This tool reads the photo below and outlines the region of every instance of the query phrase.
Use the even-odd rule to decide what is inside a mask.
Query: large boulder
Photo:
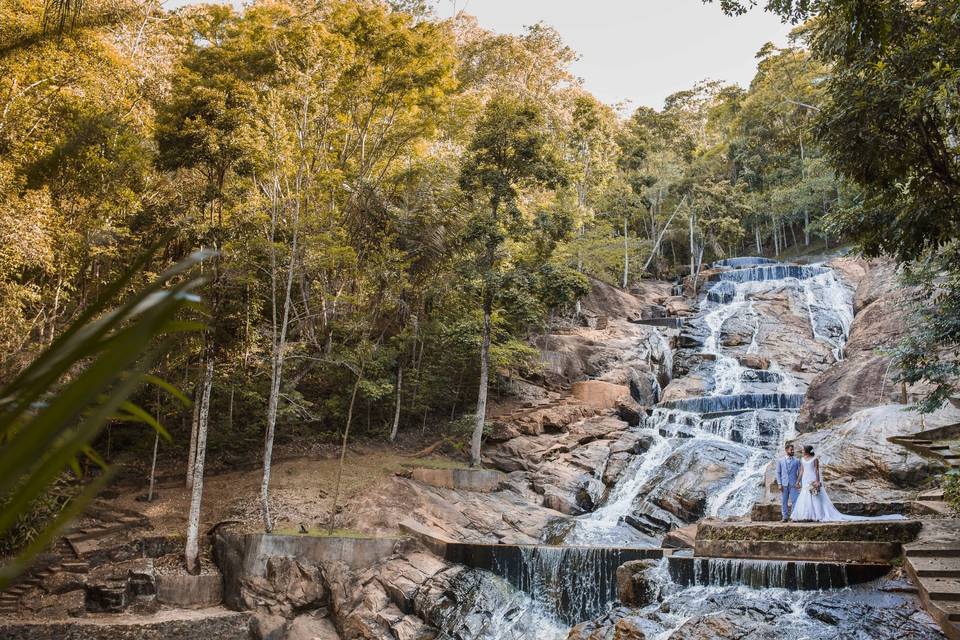
[[[665,461],[657,475],[646,482],[641,489],[626,520],[635,527],[647,533],[661,532],[693,522],[706,515],[709,498],[717,495],[732,482],[751,456],[752,450],[732,442],[712,441],[707,444],[691,439],[678,446]]]
[[[842,264],[845,271],[857,284],[854,300],[854,316],[849,337],[844,350],[844,359],[821,372],[811,383],[797,423],[798,432],[808,432],[840,421],[862,409],[896,402],[911,401],[924,389],[919,385],[902,388],[894,382],[896,371],[891,365],[891,357],[885,352],[897,345],[906,333],[906,320],[908,312],[904,297],[906,291],[900,286],[894,264],[888,261],[854,262],[848,259]]]
[[[589,380],[575,383],[571,386],[571,394],[580,401],[599,410],[608,410],[615,409],[620,401],[630,397],[630,387],[614,384],[597,380]]]
[[[282,556],[270,556],[266,563],[266,574],[262,576],[250,576],[243,579],[240,592],[243,605],[248,609],[264,610],[276,615],[290,616],[295,610],[315,608],[325,604],[327,595],[320,566],[302,563],[293,558]]]
[[[890,491],[916,488],[943,468],[937,461],[923,457],[899,445],[889,442],[890,437],[911,435],[920,430],[920,416],[901,405],[887,405],[860,410],[839,423],[799,437],[795,442],[798,448],[808,444],[813,447],[821,462],[824,478],[832,498],[881,500],[891,496]],[[925,427],[931,428],[960,422],[960,410],[948,406],[924,418]]]

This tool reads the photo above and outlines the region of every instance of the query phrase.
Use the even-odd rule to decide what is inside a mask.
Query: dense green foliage
[[[62,36],[45,29],[41,0],[7,0],[0,8],[0,378],[10,381],[158,237],[172,233],[154,270],[205,247],[219,253],[205,268],[211,331],[179,343],[155,369],[196,396],[206,361],[216,361],[209,444],[222,464],[258,450],[273,400],[279,440],[302,434],[333,441],[352,409],[354,432],[380,438],[390,433],[397,415],[400,433],[463,434],[463,419],[477,404],[485,320],[488,316],[490,389],[500,389],[511,378],[538,375],[537,357],[527,338],[574,312],[592,277],[625,287],[640,277],[697,274],[711,260],[737,254],[783,255],[857,237],[869,251],[928,256],[926,300],[956,307],[956,281],[929,275],[952,268],[940,247],[956,236],[956,71],[947,63],[955,45],[948,4],[877,2],[852,33],[841,32],[861,2],[771,0],[768,7],[795,21],[818,14],[798,32],[794,47],[761,49],[757,76],[747,88],[705,81],[669,97],[663,107],[619,114],[587,93],[568,69],[575,55],[551,28],[536,24],[519,35],[491,34],[466,15],[440,21],[420,2],[336,0],[309,7],[295,0],[254,3],[240,14],[226,6],[193,6],[169,13],[153,0],[86,0],[78,20]],[[916,333],[913,360],[903,359],[905,375],[943,381],[943,399],[956,369],[933,370],[936,348],[956,339],[955,314]],[[174,432],[176,461],[188,445],[192,415],[163,401],[155,409]],[[116,428],[113,450],[146,452],[150,445],[139,431]],[[741,3],[723,1],[723,8],[736,14]],[[147,269],[129,289],[151,280]]]
[[[960,391],[960,201],[960,156],[956,147],[960,128],[960,32],[957,27],[960,4],[957,0],[905,2],[901,0],[770,0],[765,7],[787,20],[810,18],[804,33],[813,57],[830,70],[821,85],[826,97],[816,116],[816,137],[833,167],[857,188],[856,203],[836,208],[828,220],[833,232],[853,239],[868,256],[891,255],[904,267],[906,282],[916,288],[913,297],[914,312],[908,337],[898,351],[899,377],[906,382],[931,381],[934,387],[921,408],[932,411]],[[741,13],[756,2],[721,1],[722,8],[731,13]]]
[[[189,405],[187,399],[169,384],[148,374],[179,336],[203,328],[199,322],[186,320],[184,312],[196,305],[194,291],[200,284],[199,278],[183,274],[204,256],[200,254],[166,271],[150,285],[123,300],[117,298],[136,273],[145,267],[151,254],[132,264],[125,277],[112,284],[102,297],[82,312],[35,360],[0,391],[0,505],[0,545],[8,551],[27,543],[21,554],[0,566],[0,588],[6,587],[72,518],[104,487],[111,470],[91,446],[108,422],[146,423],[169,440],[169,435],[151,414],[128,399],[146,380]],[[101,472],[79,491],[65,478],[68,468],[81,477],[81,458],[100,467]]]

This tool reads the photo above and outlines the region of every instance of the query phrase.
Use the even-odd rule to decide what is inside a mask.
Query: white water
[[[705,516],[734,517],[748,513],[760,493],[764,470],[787,438],[793,438],[798,411],[761,408],[705,418],[698,413],[658,407],[638,431],[652,442],[647,451],[635,456],[600,508],[576,519],[564,542],[569,545],[657,546],[657,541],[631,527],[624,519],[658,480],[678,471],[665,466],[680,446],[722,447],[743,456],[743,464],[730,479],[706,499]],[[712,365],[712,385],[704,393],[710,397],[745,394],[796,394],[805,391],[805,383],[791,375],[782,364],[762,352],[763,315],[755,307],[756,298],[785,290],[793,309],[807,315],[812,339],[827,344],[838,361],[852,321],[852,295],[831,272],[803,271],[803,278],[768,279],[774,274],[794,272],[772,266],[761,270],[762,281],[728,279],[723,285],[733,288],[732,302],[725,304],[703,300],[699,320],[708,330],[701,352]],[[558,574],[561,567],[545,566],[543,558],[530,559],[526,589],[534,594],[533,600],[505,606],[529,618],[526,635],[484,635],[477,638],[543,638],[547,640],[564,637],[547,601],[553,594],[543,579],[546,574]],[[680,590],[668,612],[651,610],[648,637],[667,637],[700,608],[690,603],[705,602],[719,594],[729,595],[731,587],[694,587]],[[650,369],[660,369],[661,377],[672,378],[672,353],[665,334],[658,330],[647,336]],[[749,343],[729,349],[722,344],[723,325],[735,317],[743,318],[752,329]],[[776,585],[776,566],[746,567],[741,564],[717,568],[739,580],[741,575],[762,576]],[[741,365],[735,353],[764,355],[771,359],[768,370],[758,373]],[[802,611],[800,596],[783,591],[776,597],[790,604],[789,611]],[[498,625],[514,630],[520,627],[505,618],[515,614],[497,612]],[[757,592],[745,589],[748,593],[737,598],[748,606]],[[671,584],[664,560],[660,567],[664,586]],[[592,585],[576,583],[574,590],[591,593]]]

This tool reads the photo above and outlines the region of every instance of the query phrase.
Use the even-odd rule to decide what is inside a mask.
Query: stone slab
[[[910,504],[903,502],[886,502],[880,503],[858,502],[837,502],[833,505],[843,514],[872,517],[882,515],[907,514],[910,510]],[[781,518],[781,505],[778,498],[775,502],[763,502],[755,504],[751,511],[751,520],[755,522],[779,522]]]
[[[834,541],[826,542],[804,541],[736,540],[697,540],[695,547],[695,557],[705,557],[822,562],[871,564],[888,563],[901,555],[902,547],[898,542],[868,542]]]
[[[922,523],[915,520],[887,520],[848,522],[816,522],[812,523],[796,522],[728,522],[716,520],[704,520],[699,523],[697,538],[698,543],[702,540],[759,540],[782,541],[811,541],[830,542],[839,541],[862,542],[888,542],[907,543],[915,540],[922,527]]]
[[[497,491],[505,480],[505,476],[501,471],[478,469],[434,469],[419,467],[413,470],[412,476],[414,480],[433,486],[441,488],[487,493]]]

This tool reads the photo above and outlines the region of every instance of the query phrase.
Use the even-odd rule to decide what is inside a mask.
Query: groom
[[[798,483],[801,464],[794,456],[794,446],[788,442],[785,446],[785,456],[778,460],[776,478],[781,489],[782,505],[782,522],[787,522],[790,515],[790,507],[796,504],[799,494]]]

